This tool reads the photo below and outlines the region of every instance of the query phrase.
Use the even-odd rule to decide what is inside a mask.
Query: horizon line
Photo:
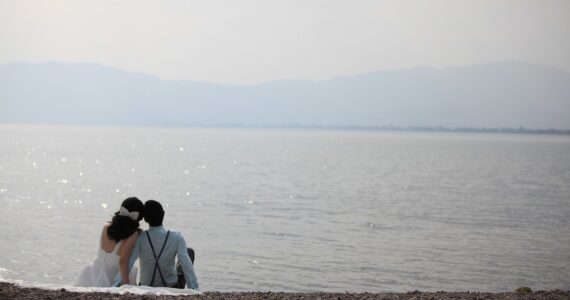
[[[502,134],[519,134],[542,135],[570,135],[570,129],[550,128],[528,128],[523,126],[513,127],[480,127],[458,126],[394,126],[390,125],[380,126],[370,126],[348,125],[343,126],[323,125],[258,125],[236,124],[165,124],[124,124],[86,123],[82,124],[74,123],[30,123],[26,122],[18,123],[6,123],[0,122],[0,127],[18,127],[22,126],[39,127],[74,127],[119,128],[165,128],[208,129],[268,129],[313,130],[363,131],[402,132],[421,132],[458,133],[479,133]]]

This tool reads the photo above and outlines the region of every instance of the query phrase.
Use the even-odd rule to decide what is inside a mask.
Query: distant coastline
[[[369,127],[363,126],[326,127],[318,127],[320,126],[312,127],[294,126],[291,128],[322,129],[358,130],[381,131],[398,131],[421,132],[447,132],[470,133],[486,133],[509,134],[525,134],[548,135],[570,135],[570,129],[531,129],[522,127],[516,128],[493,128],[461,127],[430,126],[414,126],[406,127],[384,126],[373,126]]]
[[[176,126],[165,126],[167,127],[190,128],[233,128],[256,129],[292,129],[315,130],[343,130],[366,131],[384,131],[407,132],[446,132],[469,133],[483,133],[506,134],[522,134],[545,135],[570,135],[570,129],[556,129],[552,128],[546,129],[536,129],[521,127],[516,128],[506,127],[497,128],[489,127],[457,127],[435,126],[358,126],[354,125],[342,126],[297,125],[256,125],[234,124],[212,125],[206,125],[188,126],[184,125]]]
[[[259,125],[237,124],[201,124],[197,125],[175,124],[116,124],[98,123],[86,124],[64,123],[4,123],[0,122],[0,126],[25,126],[82,127],[105,127],[110,128],[114,127],[145,128],[151,127],[166,128],[210,128],[214,129],[218,128],[235,129],[283,129],[306,130],[335,130],[358,131],[374,131],[397,132],[431,132],[464,133],[514,134],[545,135],[570,135],[570,129],[536,129],[521,127],[516,128],[506,127],[497,128],[489,127],[457,127],[435,126],[360,126],[353,125],[341,126],[301,125]]]
[[[521,62],[496,62],[494,63],[448,68],[420,68],[380,71],[319,81],[301,80],[281,80],[246,86],[239,86],[188,80],[168,81],[151,75],[91,64],[48,63],[42,64],[0,64],[0,123],[75,124],[115,126],[236,127],[272,127],[420,131],[543,134],[568,134],[570,127],[570,73],[556,68]]]

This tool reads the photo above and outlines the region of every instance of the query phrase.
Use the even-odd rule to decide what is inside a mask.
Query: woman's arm
[[[121,275],[121,285],[125,284],[129,284],[129,263],[130,257],[132,253],[133,248],[139,236],[139,232],[135,231],[130,237],[126,239],[121,247],[120,252],[119,268]]]

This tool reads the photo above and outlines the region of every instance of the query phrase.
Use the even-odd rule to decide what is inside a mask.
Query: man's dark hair
[[[162,224],[165,212],[164,211],[161,204],[157,201],[153,200],[149,200],[145,202],[144,207],[144,220],[151,226],[161,226]]]

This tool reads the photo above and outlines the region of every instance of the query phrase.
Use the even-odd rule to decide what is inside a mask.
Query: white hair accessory
[[[131,212],[127,209],[125,207],[121,206],[119,210],[119,216],[126,216],[135,221],[137,221],[139,214],[139,212],[135,211]]]

